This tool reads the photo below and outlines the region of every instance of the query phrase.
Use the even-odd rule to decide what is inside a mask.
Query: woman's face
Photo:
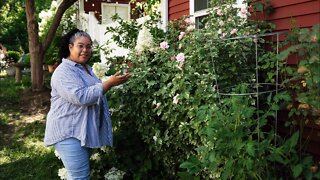
[[[92,48],[92,42],[90,38],[83,36],[81,36],[76,39],[75,40],[73,44],[69,44],[69,48],[70,54],[69,59],[75,62],[80,64],[84,64],[88,61],[91,56]]]

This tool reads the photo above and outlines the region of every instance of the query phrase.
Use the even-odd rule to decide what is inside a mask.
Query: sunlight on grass
[[[54,151],[52,147],[49,148],[44,145],[43,141],[45,126],[46,111],[38,111],[37,112],[31,111],[25,112],[21,110],[20,101],[20,97],[21,91],[31,88],[31,83],[30,76],[24,76],[21,83],[16,83],[14,77],[7,77],[0,77],[0,156],[0,179],[34,180],[59,179],[58,174],[58,169],[62,167],[62,162],[54,155]]]
[[[23,124],[15,133],[11,138],[11,143],[0,150],[0,179],[59,179],[57,175],[58,169],[62,166],[61,161],[56,158],[54,154],[54,149],[51,147],[45,147],[43,141],[44,125],[44,121],[35,121],[35,122]],[[18,168],[20,172],[16,173]]]
[[[24,147],[25,147],[35,152],[37,152],[43,154],[54,152],[53,148],[51,147],[49,148],[45,147],[43,141],[40,141],[34,138],[26,138],[28,139],[24,139]]]
[[[0,77],[6,77],[7,75],[6,71],[5,70],[1,70],[0,73]]]

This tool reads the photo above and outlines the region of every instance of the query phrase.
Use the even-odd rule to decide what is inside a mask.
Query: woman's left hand
[[[131,76],[129,73],[125,72],[123,73],[125,74],[121,75],[121,72],[118,72],[113,75],[107,80],[102,83],[103,84],[104,92],[104,93],[106,92],[113,87],[124,83],[129,80],[129,79]]]

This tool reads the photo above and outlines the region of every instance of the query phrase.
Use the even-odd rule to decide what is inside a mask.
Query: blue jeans
[[[89,163],[90,153],[90,149],[85,147],[81,147],[81,145],[79,140],[75,138],[70,138],[63,140],[53,145],[58,152],[60,156],[65,168],[67,169],[68,175],[68,180],[89,180],[90,178],[90,168]]]

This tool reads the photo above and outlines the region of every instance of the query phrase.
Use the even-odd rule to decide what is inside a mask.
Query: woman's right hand
[[[117,72],[108,79],[101,84],[103,84],[103,88],[104,92],[105,93],[113,87],[124,83],[129,80],[128,79],[132,76],[128,73],[124,73],[123,75],[120,75],[121,72]]]

